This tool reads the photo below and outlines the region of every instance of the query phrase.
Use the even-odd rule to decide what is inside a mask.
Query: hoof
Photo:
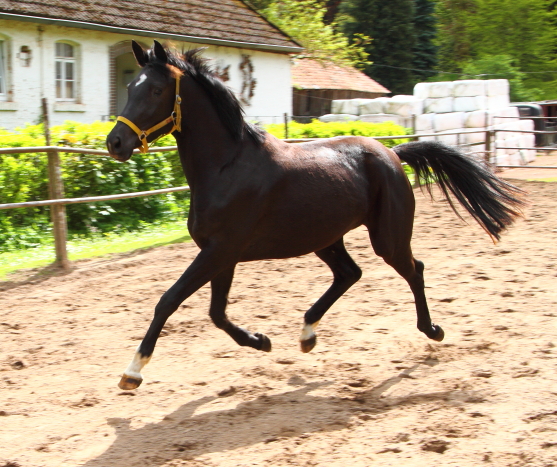
[[[437,325],[433,325],[435,332],[433,335],[427,337],[430,337],[430,339],[440,342],[443,341],[443,340],[445,336],[443,329],[441,327]]]
[[[272,345],[270,339],[265,335],[261,333],[257,333],[253,334],[259,339],[259,345],[258,350],[260,350],[266,352],[270,352],[272,349]]]
[[[317,339],[315,333],[314,335],[309,338],[310,339],[300,341],[300,343],[301,349],[303,353],[308,353],[315,347]]]
[[[142,381],[142,379],[141,378],[131,377],[124,374],[121,379],[118,385],[119,388],[125,390],[132,390],[137,388],[141,385]]]

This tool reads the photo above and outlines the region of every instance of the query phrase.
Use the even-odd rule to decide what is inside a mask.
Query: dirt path
[[[23,283],[0,283],[0,467],[51,467],[290,466],[357,467],[398,465],[411,466],[557,466],[557,247],[557,183],[516,182],[531,192],[532,208],[495,246],[476,224],[460,222],[442,202],[433,204],[418,191],[414,251],[426,263],[427,292],[434,320],[443,326],[447,336],[443,344],[430,341],[416,330],[413,299],[406,283],[374,256],[363,228],[349,234],[346,245],[365,275],[326,316],[318,330],[318,345],[311,354],[300,354],[297,342],[305,309],[331,284],[331,272],[313,255],[295,259],[244,264],[238,268],[230,299],[229,313],[235,322],[270,336],[274,349],[269,355],[240,347],[212,325],[207,315],[209,291],[206,286],[183,305],[170,320],[151,363],[144,369],[145,382],[135,393],[118,390],[117,382],[145,331],[158,298],[181,273],[197,252],[194,244],[175,245],[109,260],[82,262],[70,274],[50,277],[37,276]]]

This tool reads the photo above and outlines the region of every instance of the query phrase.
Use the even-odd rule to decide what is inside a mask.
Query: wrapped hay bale
[[[360,106],[362,101],[368,101],[371,99],[343,99],[339,100],[332,100],[331,110],[332,114],[340,114],[359,115],[360,111]]]
[[[454,82],[453,93],[453,97],[465,97],[486,96],[486,89],[485,80],[460,80]]]
[[[451,146],[456,146],[458,143],[458,139],[459,141],[458,135],[454,134],[446,134],[440,133],[436,135],[437,141],[438,141]]]
[[[520,130],[525,131],[534,131],[535,127],[535,125],[534,120],[524,119],[526,120],[519,120],[519,124]],[[533,133],[532,136],[534,136]]]
[[[485,128],[493,124],[492,119],[492,115],[486,110],[478,110],[467,113],[465,116],[465,128]]]
[[[458,129],[464,127],[465,115],[467,115],[463,112],[452,112],[454,113],[440,114],[434,114],[434,130],[437,132],[441,132],[449,130],[453,130]]]
[[[486,109],[487,107],[487,98],[484,96],[470,96],[468,97],[455,97],[454,100],[453,107],[455,112],[461,112],[459,111],[467,112],[471,112]]]
[[[392,97],[389,101],[385,103],[385,113],[394,114],[399,115],[403,117],[410,117],[413,115],[418,115],[423,113],[423,100],[417,98],[413,96],[405,95],[399,95]]]
[[[483,143],[486,141],[486,131],[478,131],[480,132],[468,133],[462,135],[463,139],[466,144]]]
[[[385,104],[391,99],[386,97],[381,97],[375,99],[363,100],[360,104],[358,115],[378,114],[382,114],[386,113],[385,110]]]
[[[436,82],[430,83],[429,92],[428,98],[436,98],[453,97],[453,92],[454,82],[450,81],[445,82]]]
[[[382,123],[388,121],[390,121],[398,125],[404,126],[404,124],[406,119],[404,119],[398,115],[381,113],[379,114],[370,114],[360,115],[358,118],[359,121],[370,123]]]
[[[486,95],[488,96],[509,95],[510,88],[509,87],[509,83],[507,79],[492,79],[486,81]]]
[[[345,114],[327,114],[317,118],[322,122],[326,123],[335,122],[339,122],[354,121],[358,120],[358,116],[357,115]]]
[[[429,96],[430,90],[430,86],[434,83],[427,83],[423,82],[421,83],[417,83],[414,87],[413,93],[414,97],[423,100],[427,99],[431,96]]]
[[[442,98],[428,98],[424,100],[424,113],[448,113],[453,112],[454,101],[454,97],[446,97]]]
[[[415,132],[422,131],[420,132],[430,133],[434,131],[434,118],[433,114],[424,113],[416,116],[415,125]]]
[[[499,95],[495,96],[487,96],[487,109],[495,111],[501,111],[501,109],[508,108],[510,105],[510,99],[508,95]]]

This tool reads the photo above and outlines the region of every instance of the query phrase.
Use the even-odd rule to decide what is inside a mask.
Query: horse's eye
[[[161,95],[162,93],[162,89],[160,88],[155,88],[154,93],[156,95]]]

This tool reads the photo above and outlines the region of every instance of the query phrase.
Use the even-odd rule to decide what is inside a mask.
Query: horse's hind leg
[[[301,350],[306,353],[312,350],[316,343],[316,337],[315,330],[320,320],[337,299],[341,297],[352,285],[360,279],[361,275],[361,270],[349,255],[345,248],[342,238],[332,245],[316,252],[316,255],[328,265],[332,271],[334,277],[333,284],[305,314],[304,319],[304,327],[300,338]]]
[[[271,342],[269,338],[263,334],[259,333],[252,333],[230,322],[225,311],[228,299],[228,295],[232,282],[235,268],[233,267],[222,272],[211,280],[211,293],[212,291],[210,310],[210,316],[216,326],[226,332],[235,342],[241,346],[247,346],[267,352],[271,352]]]
[[[438,341],[442,341],[444,337],[444,333],[441,327],[432,323],[430,316],[424,289],[424,264],[413,257],[410,245],[411,227],[405,236],[405,227],[400,224],[388,232],[387,225],[379,222],[380,227],[375,231],[370,230],[370,236],[373,248],[377,255],[382,257],[386,263],[393,267],[408,283],[414,295],[417,314],[417,325],[418,329],[431,339]]]

